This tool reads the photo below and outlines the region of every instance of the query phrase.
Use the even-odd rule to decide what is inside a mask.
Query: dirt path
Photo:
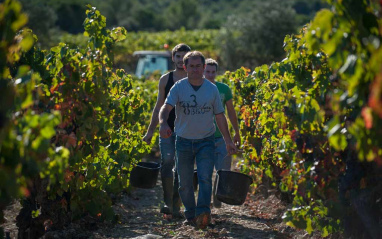
[[[301,231],[297,231],[287,226],[282,222],[281,217],[286,206],[271,191],[269,196],[265,198],[260,195],[248,195],[246,202],[240,206],[234,206],[223,204],[220,209],[212,208],[212,215],[213,225],[204,230],[195,229],[194,227],[182,225],[183,220],[176,220],[170,221],[164,220],[159,212],[162,198],[161,194],[162,190],[159,179],[155,188],[151,189],[134,189],[130,195],[124,195],[116,201],[114,208],[116,213],[119,214],[119,224],[100,223],[92,217],[85,218],[73,223],[63,231],[53,231],[45,234],[45,238],[93,238],[97,239],[112,238],[276,238],[318,238]],[[12,220],[16,217],[17,212],[20,208],[15,204],[6,211],[7,222],[3,225],[5,229],[11,232],[11,238],[17,238],[17,229]]]
[[[154,189],[135,189],[130,197],[124,196],[115,206],[115,211],[121,215],[121,223],[112,227],[102,226],[91,234],[95,238],[294,238],[289,232],[296,232],[281,223],[280,217],[283,209],[286,209],[274,195],[272,195],[266,199],[255,196],[249,196],[246,202],[241,206],[234,206],[223,204],[222,208],[216,209],[212,208],[213,225],[204,230],[199,230],[192,227],[182,225],[183,220],[175,220],[171,221],[163,220],[162,216],[159,212],[161,201],[161,187],[159,179],[157,185]],[[262,215],[260,218],[257,214]]]

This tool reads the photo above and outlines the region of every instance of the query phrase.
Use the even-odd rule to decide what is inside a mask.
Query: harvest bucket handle
[[[245,152],[243,151],[245,150],[239,149],[238,148],[237,153],[234,154],[243,153]],[[228,155],[229,157],[229,153],[227,153],[226,156],[225,155],[223,159],[225,159]]]
[[[222,171],[223,173],[223,171],[239,174],[245,176],[250,179],[250,184],[254,183],[253,182],[253,181],[252,177],[243,173],[239,172],[237,172],[229,170],[223,170],[221,169],[216,172]]]

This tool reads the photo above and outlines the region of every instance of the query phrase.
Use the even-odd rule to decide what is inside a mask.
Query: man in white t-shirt
[[[203,77],[205,66],[205,59],[202,53],[197,51],[193,51],[186,54],[184,58],[184,67],[188,77],[175,83],[171,89],[159,113],[160,133],[161,137],[169,137],[171,134],[171,130],[167,123],[169,112],[175,107],[176,116],[175,123],[177,166],[179,181],[179,192],[185,208],[186,223],[191,224],[195,223],[197,227],[203,229],[210,223],[211,217],[210,202],[212,191],[212,176],[214,165],[214,154],[215,150],[214,137],[215,130],[214,117],[226,143],[227,152],[232,155],[238,151],[234,144],[229,133],[227,121],[224,112],[217,87],[212,83]],[[195,201],[193,182],[194,164],[196,160],[199,189],[197,204]]]

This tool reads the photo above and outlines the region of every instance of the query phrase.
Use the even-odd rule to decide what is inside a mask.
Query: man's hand
[[[229,155],[231,155],[236,154],[238,150],[237,148],[232,141],[227,143],[226,144],[226,148]]]
[[[172,131],[170,127],[169,127],[167,123],[162,123],[164,124],[160,124],[159,133],[160,133],[160,137],[164,138],[168,138],[172,135]]]
[[[142,140],[148,144],[151,144],[152,136],[153,136],[153,132],[151,131],[147,131],[147,132],[143,138]]]
[[[236,146],[240,146],[241,145],[241,141],[240,134],[239,133],[235,133],[234,137],[233,138],[233,142]]]

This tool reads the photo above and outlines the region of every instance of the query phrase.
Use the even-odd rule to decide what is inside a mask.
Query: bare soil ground
[[[234,206],[223,204],[221,208],[212,208],[212,225],[203,230],[197,229],[191,226],[186,226],[182,224],[183,220],[179,219],[170,221],[163,219],[159,211],[162,201],[162,190],[160,181],[159,179],[155,188],[151,189],[133,189],[130,195],[124,194],[115,202],[114,209],[119,216],[119,223],[115,224],[97,221],[95,218],[89,217],[73,222],[66,230],[46,232],[44,238],[92,238],[96,239],[113,238],[276,238],[320,238],[320,235],[309,235],[305,232],[291,228],[283,223],[281,217],[288,206],[279,199],[272,190],[267,193],[249,194],[244,204],[240,206]],[[15,225],[15,219],[20,209],[20,204],[16,201],[5,211],[6,222],[2,225],[4,229],[10,233],[11,238],[17,238],[17,228]]]

